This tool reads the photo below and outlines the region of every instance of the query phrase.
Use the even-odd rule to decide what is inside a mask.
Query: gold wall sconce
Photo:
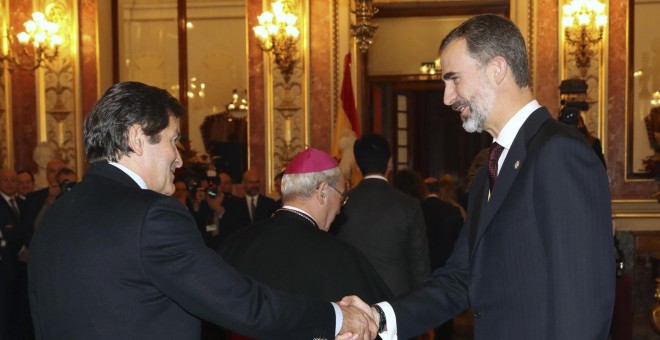
[[[356,9],[352,11],[356,16],[356,24],[351,24],[351,32],[356,39],[356,43],[359,49],[362,53],[366,53],[369,47],[373,42],[373,37],[379,25],[370,21],[371,18],[378,12],[378,8],[374,7],[372,0],[355,0]]]
[[[40,12],[33,12],[31,20],[26,21],[24,24],[25,31],[18,33],[14,38],[14,29],[10,26],[5,31],[5,35],[2,40],[2,50],[0,53],[0,61],[7,61],[10,72],[15,67],[25,70],[35,70],[41,66],[46,61],[51,62],[57,58],[59,53],[59,48],[63,41],[62,37],[57,34],[59,30],[59,25],[46,19],[44,14]],[[21,45],[19,50],[13,50],[15,37]],[[28,48],[32,44],[32,49]]]
[[[296,26],[297,16],[291,12],[291,3],[286,0],[279,0],[271,4],[272,12],[266,11],[258,16],[259,25],[254,27],[253,30],[258,41],[258,46],[265,52],[272,52],[275,58],[275,62],[281,73],[285,81],[288,82],[298,61],[297,49],[296,45],[300,32]]]
[[[572,0],[570,3],[563,6],[563,16],[562,21],[564,29],[567,50],[569,54],[574,56],[576,65],[585,74],[591,64],[592,58],[597,55],[603,36],[604,29],[607,22],[607,15],[605,14],[605,5],[597,0]]]

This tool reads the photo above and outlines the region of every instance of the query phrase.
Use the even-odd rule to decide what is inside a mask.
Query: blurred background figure
[[[21,199],[25,200],[28,194],[34,191],[35,186],[34,183],[34,176],[30,171],[26,170],[22,170],[17,173],[17,188],[18,194]]]
[[[466,212],[463,206],[459,203],[457,193],[458,195],[458,189],[457,182],[455,177],[449,174],[445,174],[439,178],[439,189],[435,192],[439,198],[443,201],[454,206],[459,209],[462,217],[465,221],[466,216]]]
[[[393,178],[392,182],[393,186],[400,190],[402,192],[421,201],[425,198],[426,194],[426,188],[423,181],[419,174],[411,170],[403,169],[396,172]]]
[[[438,194],[441,189],[440,181],[432,176],[424,180],[428,193],[421,204],[426,226],[427,234],[429,245],[429,252],[431,267],[432,271],[440,267],[444,266],[447,260],[452,254],[457,239],[464,222],[463,217],[459,208],[440,199]],[[438,340],[451,339],[454,328],[452,319],[451,319],[435,329],[434,339]]]

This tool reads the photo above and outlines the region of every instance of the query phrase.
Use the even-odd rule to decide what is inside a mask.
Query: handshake
[[[342,311],[343,317],[343,321],[341,329],[336,338],[338,340],[375,339],[378,334],[378,327],[380,320],[380,313],[374,308],[370,306],[356,296],[345,296],[342,300],[337,302]]]

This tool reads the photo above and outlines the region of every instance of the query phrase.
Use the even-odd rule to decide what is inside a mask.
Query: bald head
[[[17,175],[14,169],[8,168],[2,168],[0,171],[0,191],[6,195],[10,196],[14,196],[17,191]]]
[[[246,194],[250,196],[254,196],[259,194],[260,188],[260,183],[259,176],[256,170],[250,169],[243,174],[243,182]]]

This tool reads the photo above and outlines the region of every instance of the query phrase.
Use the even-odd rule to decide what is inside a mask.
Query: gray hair
[[[314,192],[319,186],[321,183],[326,182],[335,188],[340,178],[341,170],[337,167],[323,171],[298,174],[284,174],[282,179],[281,190],[283,202],[294,200],[303,200],[311,197]]]
[[[528,58],[524,39],[520,31],[513,22],[508,19],[492,14],[485,14],[476,16],[468,20],[450,32],[441,42],[440,53],[453,41],[460,39],[466,39],[468,55],[477,60],[484,66],[497,56],[503,57],[511,68],[514,80],[517,85],[522,88],[530,85]]]

